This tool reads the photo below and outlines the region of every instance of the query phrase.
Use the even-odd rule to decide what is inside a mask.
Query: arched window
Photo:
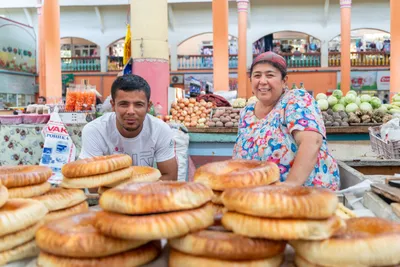
[[[74,37],[64,37],[66,38],[61,38],[60,42],[61,44],[61,58],[82,57],[98,57],[100,56],[99,47],[97,44],[90,41],[86,39]]]
[[[288,31],[281,31],[266,35],[253,43],[253,53],[254,57],[259,54],[268,51],[272,51],[281,55],[286,59],[289,68],[319,67],[321,66],[321,41],[313,36],[302,32]]]

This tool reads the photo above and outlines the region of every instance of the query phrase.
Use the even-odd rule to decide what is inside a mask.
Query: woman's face
[[[269,105],[273,105],[279,99],[282,94],[286,84],[287,78],[282,79],[282,75],[280,71],[269,63],[261,63],[254,66],[252,75],[251,76],[251,81],[253,94],[257,97],[258,100],[264,104]]]

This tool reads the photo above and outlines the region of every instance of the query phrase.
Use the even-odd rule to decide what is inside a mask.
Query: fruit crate
[[[387,159],[400,159],[400,140],[398,141],[384,141],[380,133],[380,126],[375,126],[377,127],[370,127],[369,129],[369,133],[372,150],[374,152]]]

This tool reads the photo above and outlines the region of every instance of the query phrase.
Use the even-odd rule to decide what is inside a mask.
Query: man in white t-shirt
[[[83,128],[82,135],[82,148],[79,158],[85,158],[104,155],[119,154],[126,154],[132,157],[134,166],[149,166],[153,167],[155,162],[162,175],[161,180],[177,180],[177,162],[175,156],[174,144],[172,131],[168,125],[163,121],[148,114],[150,97],[150,88],[147,82],[142,77],[130,74],[119,77],[114,81],[111,91],[111,102],[114,112],[105,114],[99,118],[89,123]]]

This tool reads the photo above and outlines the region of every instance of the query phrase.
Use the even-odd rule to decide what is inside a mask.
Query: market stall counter
[[[41,132],[45,124],[21,124],[17,125],[0,125],[0,138],[2,141],[0,144],[0,152],[2,155],[0,158],[0,166],[9,166],[35,164],[39,164],[42,153],[44,139]],[[197,128],[188,128],[190,137],[189,150],[190,157],[204,156],[209,157],[231,157],[234,145],[237,135],[237,128]],[[347,127],[327,127],[327,136],[330,149],[340,154],[339,156],[335,155],[340,160],[348,160],[340,155],[348,153],[350,151],[343,151],[341,147],[346,146],[350,143],[353,147],[357,145],[357,149],[350,152],[358,154],[356,155],[351,155],[351,158],[363,158],[363,156],[370,148],[368,129],[369,126],[351,126]],[[76,147],[76,155],[79,155],[81,147],[81,136],[84,123],[65,123],[67,129]]]
[[[237,128],[222,128],[215,127],[211,128],[188,128],[190,137],[190,141],[189,152],[191,156],[231,156],[237,136]],[[351,141],[357,142],[368,141],[368,147],[369,145],[369,135],[368,128],[371,126],[350,126],[346,127],[327,127],[326,130],[329,147],[332,148],[333,145]]]

